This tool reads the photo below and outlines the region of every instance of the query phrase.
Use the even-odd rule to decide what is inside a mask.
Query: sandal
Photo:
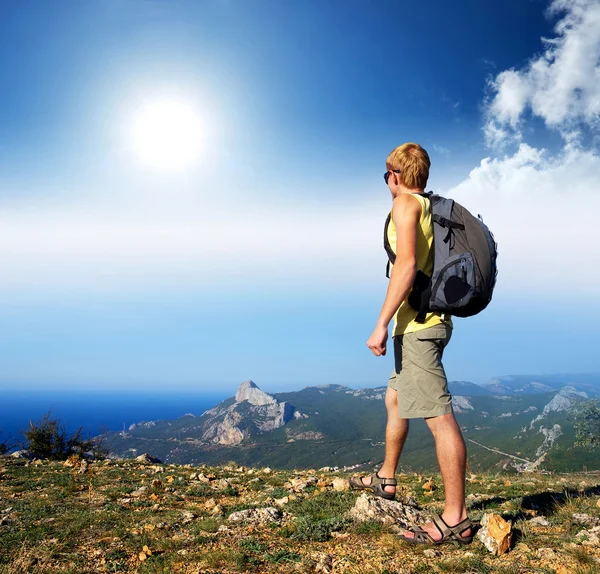
[[[413,544],[422,544],[437,545],[445,543],[450,543],[457,542],[462,545],[466,545],[471,543],[473,539],[474,524],[467,518],[454,526],[448,526],[441,516],[436,514],[433,518],[433,522],[442,535],[441,540],[434,540],[429,533],[422,528],[417,526],[413,528],[404,529],[413,533],[414,537],[410,538],[403,535],[398,535],[404,540]],[[462,536],[462,533],[470,528],[472,534],[468,536]]]
[[[385,499],[392,500],[395,498],[395,493],[390,493],[384,490],[384,486],[397,486],[397,482],[395,478],[381,478],[376,471],[374,474],[370,476],[371,480],[370,485],[365,485],[362,481],[363,476],[357,477],[352,477],[350,480],[350,486],[355,489],[360,490],[371,490],[376,495]]]

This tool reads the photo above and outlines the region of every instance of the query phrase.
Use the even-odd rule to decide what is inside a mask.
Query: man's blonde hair
[[[401,184],[410,189],[425,189],[429,177],[430,159],[426,150],[416,143],[409,142],[399,146],[391,152],[386,161],[386,166],[388,170],[400,170],[399,179]]]

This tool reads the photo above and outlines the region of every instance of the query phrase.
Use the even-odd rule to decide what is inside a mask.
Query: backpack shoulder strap
[[[387,217],[385,222],[384,229],[384,235],[383,240],[384,244],[384,248],[388,256],[388,261],[386,267],[386,277],[390,279],[390,264],[395,264],[396,255],[393,250],[389,242],[388,237],[388,229],[391,222],[391,211]]]

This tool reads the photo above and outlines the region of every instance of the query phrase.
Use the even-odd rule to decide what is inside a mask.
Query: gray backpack
[[[428,199],[432,211],[433,229],[433,270],[431,278],[419,270],[416,275],[412,290],[408,298],[409,304],[418,312],[415,321],[423,324],[427,312],[443,313],[460,317],[472,316],[485,309],[491,300],[496,281],[497,271],[497,245],[492,234],[479,215],[477,219],[465,208],[453,200],[429,192],[419,194]],[[391,217],[391,213],[386,220],[384,232],[384,246],[389,259],[386,275],[389,277],[389,265],[394,263],[396,257],[388,242],[387,231]]]

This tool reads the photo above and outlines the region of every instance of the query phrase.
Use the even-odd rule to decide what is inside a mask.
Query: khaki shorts
[[[451,337],[452,327],[445,322],[416,332],[393,337],[395,368],[387,385],[397,391],[399,418],[423,418],[441,416],[452,412],[452,405],[446,375],[441,361],[443,352]]]

